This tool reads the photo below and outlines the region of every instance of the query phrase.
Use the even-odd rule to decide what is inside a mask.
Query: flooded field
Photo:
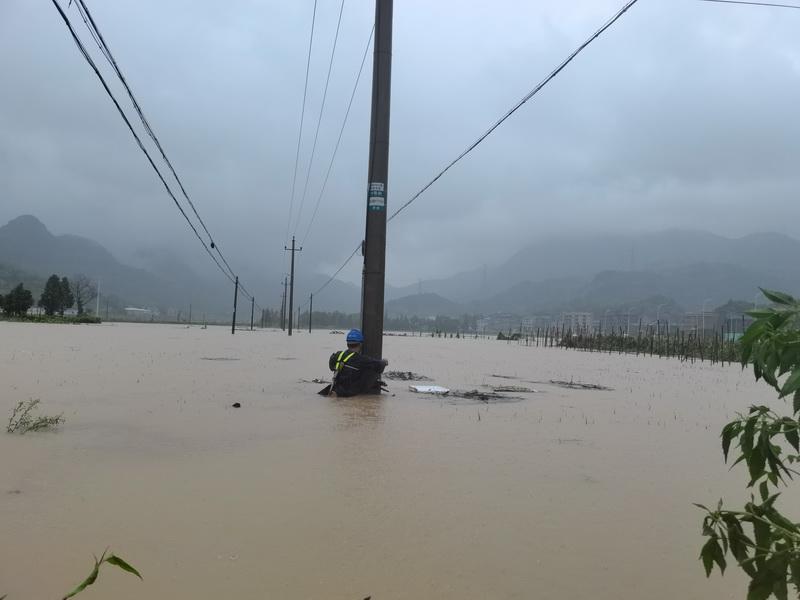
[[[771,403],[774,395],[736,367],[529,347],[488,340],[386,337],[384,351],[392,369],[424,374],[437,386],[489,392],[493,386],[528,387],[514,402],[432,397],[410,393],[407,381],[391,381],[385,396],[335,400],[316,395],[315,378],[327,378],[327,356],[342,345],[343,336],[302,332],[290,338],[276,331],[237,332],[233,337],[228,329],[151,325],[62,326],[0,323],[0,417],[4,423],[17,401],[38,398],[45,413],[64,413],[67,422],[55,433],[0,436],[0,592],[10,599],[59,598],[89,573],[92,555],[110,547],[141,570],[144,581],[114,570],[105,570],[84,598],[301,599],[345,600],[412,598],[492,599],[529,598],[671,599],[744,598],[743,579],[734,570],[706,581],[699,561],[701,513],[691,502],[714,503],[721,495],[739,506],[745,497],[745,475],[723,465],[717,436],[724,422],[752,402]],[[554,384],[550,380],[597,384],[611,389],[584,389]]]

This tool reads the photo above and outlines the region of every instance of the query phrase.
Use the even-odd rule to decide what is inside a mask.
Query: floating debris
[[[241,403],[240,402],[236,402],[232,404],[233,409],[234,408],[239,408],[241,407]]]
[[[495,378],[506,379],[514,380],[519,379],[518,377],[514,376],[503,375],[497,374],[491,374],[490,376]]]
[[[410,391],[418,393],[432,394],[437,395],[445,395],[449,394],[450,390],[444,387],[433,385],[411,385],[409,387]]]
[[[432,381],[432,379],[426,376],[418,374],[408,371],[409,372],[399,371],[390,371],[383,373],[383,377],[390,380],[415,381]]]
[[[598,391],[613,391],[613,388],[597,384],[575,382],[571,380],[569,382],[558,380],[549,380],[550,384],[569,389],[595,390]]]
[[[240,360],[239,358],[231,357],[201,357],[201,360],[214,361],[236,361]]]
[[[504,386],[492,386],[492,390],[495,392],[524,393],[538,393],[535,389],[522,386],[508,385]]]
[[[454,390],[449,394],[453,397],[462,398],[472,400],[477,400],[486,403],[517,402],[523,399],[523,398],[516,396],[509,396],[494,392],[486,392],[475,389],[474,390],[466,391]]]
[[[276,357],[276,360],[287,361],[296,360],[296,358],[294,357]]]

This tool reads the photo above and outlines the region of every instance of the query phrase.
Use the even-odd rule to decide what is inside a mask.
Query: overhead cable
[[[720,3],[729,4],[734,4],[756,6],[774,7],[783,8],[800,9],[800,5],[793,5],[762,2],[747,1],[741,0],[700,0],[700,1]]]
[[[451,168],[482,142],[505,121],[534,96],[552,80],[587,47],[626,13],[639,0],[628,0],[620,10],[599,29],[574,51],[557,67],[488,129],[474,142],[453,160],[422,188],[388,218],[387,222],[392,220],[417,199]],[[337,270],[314,295],[316,295],[323,289],[329,285],[338,274],[352,259],[362,246],[360,244]]]
[[[386,221],[390,221],[411,204],[428,189],[451,168],[466,156],[480,144],[504,122],[551,81],[587,47],[600,36],[628,11],[639,0],[629,0],[616,14],[574,51],[557,67],[509,110],[478,138],[406,202],[397,209]]]
[[[320,191],[315,204],[315,207],[303,238],[301,245],[305,245],[305,242],[310,233],[323,197],[343,135],[360,80],[368,53],[373,37],[375,28],[373,24],[362,58],[342,124],[338,136]]]
[[[320,128],[323,116],[335,54],[339,35],[343,11],[345,0],[341,0],[337,24],[329,62],[322,100],[317,123],[308,166],[305,179],[303,190],[295,224],[294,234],[299,226],[305,201],[307,194],[309,179],[313,166]]]
[[[127,81],[84,0],[76,0],[76,6],[86,26],[99,48],[101,52],[113,69],[126,91],[132,104],[140,119],[145,130],[157,148],[167,166],[178,184],[183,196],[186,200],[195,216],[208,237],[210,247],[216,251],[231,275],[235,277],[235,273],[225,258],[195,206],[188,194],[181,180],[164,150]]]
[[[69,19],[57,0],[51,0],[69,31],[74,42],[85,59],[95,74],[134,138],[137,144],[161,182],[168,194],[191,229],[213,261],[220,270],[231,282],[235,284],[235,277],[224,268],[202,237],[173,192],[134,128],[118,101],[112,92],[96,64],[75,31]]]
[[[303,99],[302,103],[300,124],[299,128],[295,162],[288,218],[285,239],[287,244],[291,227],[296,186],[302,136],[307,95],[311,56],[312,56],[313,42],[317,5],[317,0],[314,0],[311,28],[308,50]]]

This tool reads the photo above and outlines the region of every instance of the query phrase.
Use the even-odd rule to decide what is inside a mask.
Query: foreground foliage
[[[81,592],[87,587],[95,583],[98,576],[101,565],[106,563],[117,567],[142,579],[141,574],[125,560],[113,554],[107,556],[105,551],[98,560],[96,556],[94,559],[95,564],[89,576],[72,591],[61,599],[66,600],[75,596]]]
[[[12,412],[7,425],[7,432],[23,434],[31,432],[47,430],[56,427],[64,422],[63,415],[50,416],[44,415],[35,415],[34,412],[41,400],[37,399],[29,399],[31,400],[18,402]]]
[[[94,567],[88,576],[75,588],[69,593],[62,598],[62,600],[67,600],[77,595],[91,585],[95,583],[99,575],[100,567],[104,564],[109,564],[117,567],[142,579],[141,574],[125,560],[114,554],[107,554],[107,549],[99,559],[95,556],[94,559]],[[5,600],[8,595],[1,595],[0,600]]]
[[[696,505],[707,512],[702,525],[703,535],[708,538],[699,555],[709,576],[716,565],[723,574],[730,559],[750,577],[747,600],[765,600],[773,596],[779,600],[788,600],[790,585],[800,599],[800,526],[778,510],[779,488],[787,486],[797,472],[794,467],[800,459],[800,332],[800,301],[784,293],[762,290],[764,294],[773,304],[772,308],[750,311],[754,321],[741,339],[742,365],[752,364],[755,377],[773,387],[780,398],[791,398],[791,415],[782,415],[765,406],[751,406],[747,412],[725,426],[721,433],[723,453],[726,463],[732,446],[739,453],[732,466],[743,463],[748,467],[750,499],[741,510],[727,510],[721,499],[713,510],[701,505]]]

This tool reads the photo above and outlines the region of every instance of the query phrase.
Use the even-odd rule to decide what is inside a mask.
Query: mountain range
[[[506,312],[524,315],[555,313],[565,310],[601,311],[651,301],[695,311],[708,302],[718,305],[733,299],[752,301],[761,286],[797,293],[800,289],[800,241],[782,234],[760,233],[733,239],[701,231],[670,230],[653,233],[552,236],[529,244],[499,265],[478,267],[441,278],[402,287],[386,286],[386,312],[391,315],[450,316]],[[102,293],[114,295],[120,302],[170,311],[193,302],[195,309],[226,317],[232,298],[228,288],[202,278],[169,253],[155,249],[143,249],[137,257],[138,268],[120,263],[104,246],[86,238],[70,235],[54,236],[37,218],[25,214],[0,227],[0,293],[22,280],[36,293],[51,272],[72,277],[81,273],[100,280]],[[315,309],[357,312],[360,304],[360,287],[335,279],[314,302]],[[295,307],[306,301],[305,290],[317,288],[328,279],[325,275],[305,273],[298,277]]]

